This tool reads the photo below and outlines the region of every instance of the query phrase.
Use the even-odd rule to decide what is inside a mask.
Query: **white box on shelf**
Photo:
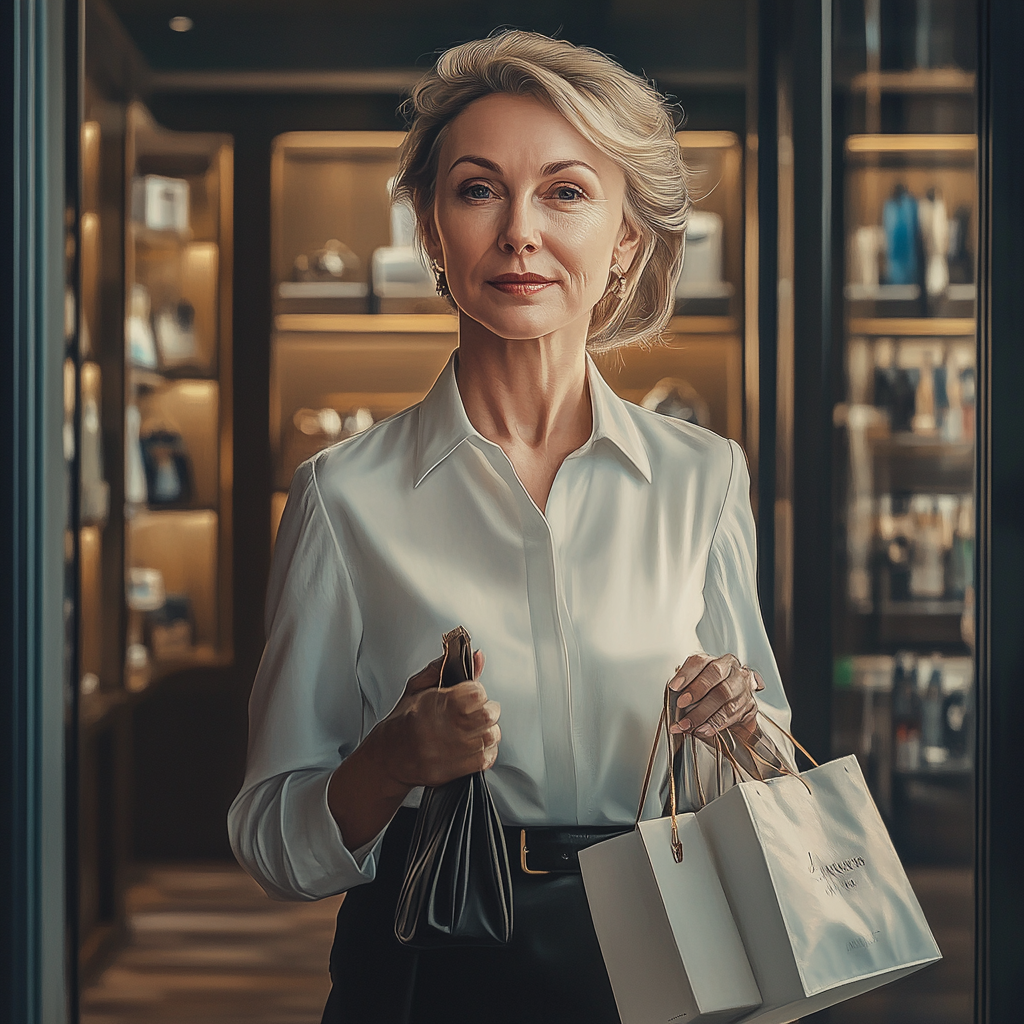
[[[189,184],[186,180],[155,175],[147,175],[132,181],[132,220],[154,231],[173,231],[183,235],[189,231]]]

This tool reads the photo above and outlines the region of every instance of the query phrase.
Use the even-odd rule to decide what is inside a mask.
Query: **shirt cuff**
[[[282,794],[282,835],[294,838],[286,841],[290,879],[295,891],[310,899],[317,899],[343,892],[357,885],[372,881],[375,876],[377,850],[386,829],[382,830],[373,840],[354,851],[348,849],[327,803],[328,786],[334,770],[324,772],[295,773],[285,784],[286,792]]]

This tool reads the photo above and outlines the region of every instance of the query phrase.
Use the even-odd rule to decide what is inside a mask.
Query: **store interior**
[[[803,440],[794,432],[792,266],[804,257],[793,246],[792,102],[783,74],[769,95],[758,72],[758,4],[749,0],[550,4],[380,3],[363,7],[312,0],[155,5],[137,0],[86,0],[77,323],[72,302],[65,395],[70,434],[79,415],[80,490],[77,504],[79,791],[76,847],[82,1020],[94,1024],[148,1020],[312,1021],[325,979],[333,907],[275,908],[234,868],[223,822],[244,770],[247,696],[262,649],[262,606],[277,526],[293,471],[306,458],[421,400],[458,342],[457,323],[416,246],[411,211],[389,197],[404,129],[399,104],[439,49],[511,23],[599,47],[673,96],[685,112],[677,137],[698,195],[672,320],[662,344],[598,357],[599,369],[622,398],[735,438],[754,467],[764,464],[760,241],[769,212],[778,238],[772,495],[752,472],[758,535],[771,541],[768,624],[785,678],[792,665],[793,559],[802,539],[794,528],[792,478]],[[820,759],[856,753],[946,957],[940,965],[814,1017],[837,1024],[965,1024],[973,1014],[975,361],[978,204],[974,0],[836,0],[831,19],[834,345],[829,532],[833,540],[828,664],[831,741],[814,751]],[[778,117],[777,209],[759,211],[758,107],[771,104]]]

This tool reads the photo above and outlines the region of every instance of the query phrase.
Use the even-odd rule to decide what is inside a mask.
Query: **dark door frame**
[[[63,440],[63,377],[65,302],[65,128],[66,122],[65,65],[75,75],[78,54],[66,52],[65,28],[76,25],[74,0],[11,0],[0,7],[0,131],[3,135],[0,165],[0,396],[0,1018],[30,1024],[65,1021],[70,1011],[65,873],[65,750],[68,688],[65,670],[65,532],[68,496]]]
[[[1024,89],[1021,55],[1024,50],[1024,5],[1014,0],[981,0],[979,7],[979,257],[978,416],[976,482],[978,500],[976,677],[978,681],[976,1020],[1000,1024],[1021,1018],[1020,973],[1024,960],[1024,881],[1019,856],[1024,846],[1024,819],[1017,784],[1020,773],[1020,727],[1024,720],[1024,332],[1024,135],[1021,131]]]

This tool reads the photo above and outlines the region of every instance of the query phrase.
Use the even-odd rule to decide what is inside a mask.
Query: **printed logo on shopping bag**
[[[816,862],[813,853],[808,851],[809,865],[809,873],[816,876],[824,883],[826,893],[832,895],[840,895],[842,890],[850,890],[857,887],[859,869],[866,868],[866,859],[860,856],[856,856],[842,860],[827,862],[820,859]]]
[[[871,931],[868,937],[856,937],[848,941],[846,947],[847,952],[853,952],[857,950],[865,950],[870,946],[880,941],[882,933],[881,928]]]

